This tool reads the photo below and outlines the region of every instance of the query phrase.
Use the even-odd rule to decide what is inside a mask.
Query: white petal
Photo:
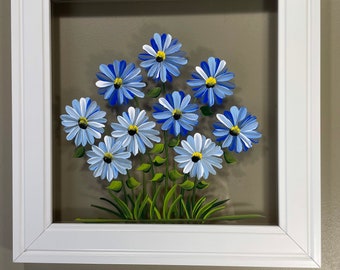
[[[204,140],[204,136],[200,135],[202,134],[196,133],[195,132],[194,138],[195,146],[195,150],[199,152],[201,152],[202,148],[202,140]]]
[[[225,115],[221,114],[216,114],[216,118],[225,126],[229,128],[229,129],[233,127],[233,124],[231,122]]]
[[[204,71],[200,66],[196,66],[196,70],[199,75],[205,80],[209,78],[208,77]]]
[[[143,48],[146,52],[155,57],[156,57],[156,53],[154,49],[150,46],[148,45],[144,45]]]

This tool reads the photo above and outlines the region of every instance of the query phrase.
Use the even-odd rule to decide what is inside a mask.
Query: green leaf
[[[78,158],[80,158],[84,156],[85,154],[85,148],[84,146],[80,146],[76,148],[74,152],[73,157]]]
[[[118,180],[114,180],[112,181],[111,181],[110,185],[107,187],[105,188],[116,192],[119,192],[122,188],[122,182]]]
[[[147,163],[144,163],[140,165],[137,169],[138,171],[142,171],[146,173],[150,171],[151,167],[151,164]]]
[[[161,156],[156,156],[153,161],[154,165],[156,166],[160,166],[166,162],[166,158],[162,158]]]
[[[162,173],[156,173],[152,179],[150,180],[153,182],[161,182],[163,180],[164,176],[164,174]]]
[[[126,182],[127,186],[131,189],[134,189],[138,187],[141,183],[134,178],[135,177],[129,177],[127,181]]]
[[[154,146],[150,151],[150,153],[155,154],[159,154],[163,152],[164,150],[164,144],[160,143],[159,144],[155,144]]]
[[[180,173],[175,169],[173,171],[172,169],[169,173],[169,178],[173,181],[175,181],[184,176],[184,175]]]
[[[194,186],[195,185],[193,181],[187,180],[186,181],[179,185],[182,189],[187,190],[192,190]]]
[[[209,185],[210,184],[205,181],[203,180],[199,182],[196,187],[199,189],[204,189],[208,187]]]
[[[177,137],[170,139],[170,140],[168,144],[169,147],[174,147],[179,145],[180,139],[179,137]]]
[[[156,87],[148,91],[147,96],[152,98],[156,98],[160,95],[161,91],[161,88],[160,87]]]
[[[228,164],[232,164],[237,162],[237,159],[227,150],[225,150],[224,153],[224,158],[225,160]]]
[[[201,106],[200,108],[201,112],[204,116],[209,116],[213,115],[213,113],[212,108],[206,105],[205,106]]]

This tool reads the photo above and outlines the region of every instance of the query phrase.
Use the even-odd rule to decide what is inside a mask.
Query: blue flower
[[[207,62],[203,61],[200,66],[196,66],[196,72],[192,73],[193,80],[187,80],[187,84],[192,87],[195,92],[194,96],[201,99],[201,103],[208,104],[211,108],[215,103],[220,104],[225,97],[233,94],[233,90],[235,87],[235,85],[229,81],[234,78],[234,73],[227,71],[226,62],[218,58],[210,57]]]
[[[96,74],[98,80],[95,85],[99,88],[98,92],[100,95],[104,95],[104,99],[108,99],[110,105],[121,104],[127,104],[129,100],[133,99],[136,96],[142,98],[144,97],[144,93],[139,90],[147,85],[142,81],[142,77],[140,68],[136,68],[134,64],[130,63],[127,65],[126,61],[122,60],[122,61],[115,60],[112,64],[106,65],[102,64],[99,66],[100,72]]]
[[[228,147],[229,151],[234,151],[238,153],[242,151],[246,151],[252,147],[252,143],[257,143],[259,138],[261,138],[261,133],[257,132],[258,123],[256,117],[249,114],[247,114],[247,110],[244,106],[239,109],[235,106],[232,106],[230,111],[225,111],[224,114],[217,114],[216,117],[220,122],[214,124],[215,129],[212,133],[217,137],[217,141],[223,141],[222,146],[224,148]]]
[[[93,173],[94,177],[101,177],[101,180],[105,178],[110,182],[114,178],[115,180],[118,176],[118,173],[126,175],[128,170],[132,168],[132,162],[128,159],[131,155],[131,152],[126,152],[126,148],[122,147],[120,144],[116,143],[115,139],[109,136],[104,136],[104,142],[100,142],[98,146],[92,144],[92,150],[86,152],[89,158],[87,162],[90,164],[89,168]]]
[[[165,98],[160,98],[158,103],[153,106],[154,110],[153,116],[157,121],[159,123],[163,123],[161,130],[170,130],[170,133],[176,136],[180,134],[186,135],[188,131],[192,131],[194,126],[198,125],[198,116],[195,112],[199,109],[197,104],[189,104],[191,97],[190,95],[186,95],[181,91],[175,91],[171,94],[167,94]]]
[[[75,145],[77,146],[81,145],[84,146],[88,143],[93,145],[95,137],[97,139],[101,138],[101,135],[104,131],[104,123],[107,123],[105,118],[106,112],[100,111],[100,107],[99,107],[96,102],[87,97],[88,98],[80,98],[79,101],[75,99],[72,102],[72,106],[67,106],[65,107],[67,114],[60,115],[65,132],[68,133],[66,139],[70,141],[75,138]]]
[[[152,149],[153,145],[151,141],[160,142],[160,138],[156,135],[159,135],[159,131],[152,129],[155,127],[156,123],[152,121],[148,121],[145,110],[140,111],[138,108],[128,107],[128,113],[124,112],[122,116],[118,116],[117,119],[119,123],[112,123],[111,126],[113,128],[113,132],[110,134],[115,138],[117,138],[117,143],[123,147],[127,147],[127,150],[131,152],[136,155],[140,152],[144,154],[146,150],[146,146]]]
[[[218,146],[208,138],[198,133],[195,133],[194,137],[188,135],[187,140],[181,140],[181,146],[174,147],[175,152],[180,155],[175,156],[174,160],[178,163],[179,168],[183,168],[183,172],[186,174],[190,173],[190,177],[194,177],[207,179],[209,174],[210,173],[214,175],[216,174],[214,167],[221,169],[222,158],[219,158],[223,153],[220,146]]]
[[[161,34],[155,33],[153,37],[150,41],[151,45],[144,45],[143,48],[146,53],[141,53],[138,58],[142,61],[140,65],[148,71],[147,75],[155,80],[159,80],[160,79],[163,83],[167,81],[172,81],[172,76],[176,76],[176,77],[180,75],[179,67],[183,66],[188,62],[186,58],[184,58],[185,53],[183,51],[179,51],[182,45],[177,39],[172,39],[172,36],[169,34]]]

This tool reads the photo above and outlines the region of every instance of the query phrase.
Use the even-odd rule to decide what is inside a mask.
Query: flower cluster
[[[226,61],[215,57],[209,57],[207,61],[202,61],[192,73],[192,79],[187,80],[188,89],[180,89],[167,93],[165,83],[180,75],[180,69],[188,63],[180,43],[169,34],[161,34],[155,33],[148,44],[142,46],[144,52],[139,54],[140,66],[146,70],[147,76],[155,81],[156,87],[146,92],[141,69],[133,63],[128,63],[124,60],[114,60],[111,65],[100,64],[96,84],[98,91],[112,107],[135,102],[136,106],[129,105],[128,110],[117,116],[116,121],[109,124],[110,129],[104,139],[96,144],[95,139],[101,139],[107,120],[105,119],[106,113],[100,109],[96,102],[87,97],[72,101],[72,106],[66,106],[66,113],[60,116],[64,129],[67,134],[66,139],[74,142],[77,147],[77,157],[87,154],[89,167],[95,177],[106,179],[110,182],[109,190],[118,192],[124,187],[125,201],[114,196],[117,205],[128,204],[125,188],[125,183],[132,191],[142,184],[129,173],[138,170],[143,172],[143,189],[138,198],[130,197],[133,207],[142,202],[144,208],[151,200],[149,219],[162,216],[153,204],[161,190],[154,185],[164,181],[165,199],[179,187],[183,190],[194,190],[193,195],[188,197],[192,205],[184,202],[183,191],[173,202],[180,211],[167,213],[167,217],[176,216],[189,218],[189,212],[195,208],[196,199],[195,190],[205,188],[208,184],[203,180],[216,173],[216,169],[221,169],[227,151],[241,152],[246,151],[259,141],[261,133],[257,131],[258,125],[256,117],[248,113],[247,108],[232,106],[229,110],[215,114],[216,119],[211,133],[216,137],[216,142],[196,131],[201,117],[214,117],[213,108],[215,104],[221,104],[228,96],[233,95],[235,74],[228,70]],[[138,100],[146,97],[155,99],[152,112],[140,108]],[[137,219],[142,216],[147,217],[145,211],[134,210],[137,217],[124,212],[124,207],[116,212],[124,219]],[[147,173],[151,173],[152,191],[153,195],[150,199],[145,178]],[[129,178],[125,182],[118,179],[125,175]],[[130,158],[141,155],[140,162]],[[166,205],[163,205],[163,215],[166,211]],[[202,212],[201,220],[205,217]],[[208,218],[208,212],[204,212]]]

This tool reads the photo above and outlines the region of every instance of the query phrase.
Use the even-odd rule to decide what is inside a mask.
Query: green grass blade
[[[138,220],[136,219],[138,219],[138,215],[140,204],[141,199],[142,197],[142,193],[140,193],[137,198],[135,202],[135,204],[133,210],[134,219]]]
[[[118,217],[123,218],[124,218],[124,215],[121,215],[117,212],[111,209],[97,205],[90,204],[92,205],[90,206],[107,212],[111,214],[113,214]]]
[[[207,220],[212,221],[226,220],[229,221],[240,220],[247,219],[260,218],[264,218],[264,216],[256,214],[246,214],[242,215],[238,215],[222,216],[208,218]]]
[[[120,199],[111,192],[110,193],[110,194],[117,204],[118,204],[122,211],[126,219],[133,219],[133,215],[131,211],[128,207],[126,203]]]
[[[212,208],[213,208],[214,203],[216,203],[217,199],[212,200],[214,201],[209,202],[201,207],[195,216],[196,219],[200,219],[202,218],[202,214],[207,211],[208,211]]]
[[[221,210],[225,209],[225,206],[221,206],[213,208],[209,211],[203,216],[203,220],[205,220],[210,216],[216,212],[220,211]]]
[[[160,213],[156,207],[153,208],[155,209],[153,209],[158,219],[158,220],[162,220],[161,214]]]
[[[167,219],[170,219],[171,217],[171,213],[172,215],[173,210],[176,205],[180,200],[182,197],[182,195],[179,195],[173,202],[170,206],[169,210],[167,214]]]
[[[205,202],[206,198],[207,197],[201,197],[196,203],[193,208],[192,215],[193,218],[197,213],[197,212],[200,208],[203,203]]]
[[[207,211],[208,213],[210,209],[220,206],[221,205],[222,205],[228,201],[229,201],[229,199],[225,199],[227,200],[217,201],[213,204],[211,208],[207,210],[203,213],[202,214],[201,216],[203,216],[207,214]]]
[[[168,192],[166,195],[164,199],[163,208],[163,218],[165,219],[167,218],[168,206],[169,202],[175,191],[177,187],[177,185],[174,185]]]
[[[137,218],[138,218],[139,220],[142,215],[146,206],[149,201],[149,197],[147,194],[141,204],[140,209],[139,209]]]
[[[182,207],[185,213],[187,219],[190,219],[190,217],[187,209],[184,201],[182,197],[181,200],[180,199],[182,206]]]
[[[110,200],[106,198],[102,197],[99,199],[102,200],[108,203],[114,207],[115,207],[115,209],[119,212],[122,217],[123,215],[123,213],[117,204],[116,204]]]
[[[153,194],[153,198],[150,206],[150,219],[153,219],[154,217],[154,208],[156,208],[155,205],[156,205],[156,201],[160,192],[161,188],[161,186],[159,186],[156,191],[154,195]]]

